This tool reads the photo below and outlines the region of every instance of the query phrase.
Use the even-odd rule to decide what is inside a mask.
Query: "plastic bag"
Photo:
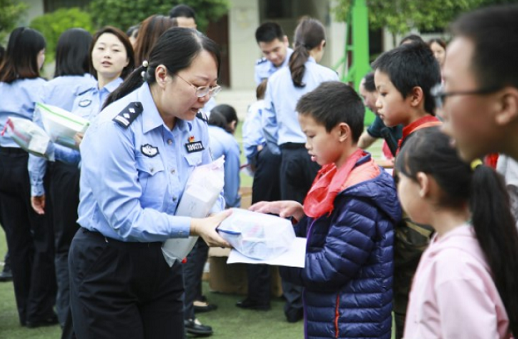
[[[209,164],[203,165],[195,168],[189,178],[185,189],[176,211],[175,215],[180,216],[189,216],[195,218],[203,218],[207,216],[219,197],[224,185],[224,158],[223,156]],[[172,266],[176,260],[180,261],[188,255],[198,238],[197,236],[191,236],[186,239],[170,239],[165,242],[162,247],[162,252],[167,263]]]
[[[38,111],[34,114],[39,114],[41,117],[43,125],[51,140],[55,143],[78,150],[74,137],[78,132],[84,133],[89,125],[89,121],[81,117],[55,106],[40,103],[36,103],[36,109]]]
[[[50,138],[44,130],[33,122],[27,119],[12,117],[8,117],[6,122],[4,131],[2,131],[2,135],[7,132],[7,135],[13,139],[20,147],[31,154],[51,160],[53,160],[49,155],[49,148]]]
[[[296,237],[291,223],[289,220],[271,215],[264,214],[241,209],[233,209],[233,213],[226,219],[221,224],[218,228],[219,234],[232,245],[232,247],[242,254],[253,259],[265,260],[269,260],[274,258],[289,250]]]

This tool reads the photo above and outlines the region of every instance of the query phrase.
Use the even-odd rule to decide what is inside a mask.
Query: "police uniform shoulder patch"
[[[196,114],[196,117],[200,119],[206,123],[208,123],[208,117],[201,111]]]
[[[264,58],[259,59],[256,61],[256,65],[259,65],[264,63],[268,61],[267,59],[263,57]]]
[[[113,121],[114,121],[122,127],[125,128],[129,127],[134,120],[142,113],[143,109],[142,104],[139,102],[132,102],[126,106],[118,115],[114,117]]]

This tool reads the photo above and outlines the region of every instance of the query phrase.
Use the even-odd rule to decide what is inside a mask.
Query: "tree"
[[[64,9],[64,8],[53,12],[36,17],[31,22],[29,26],[41,32],[45,38],[47,43],[46,50],[46,61],[50,62],[54,60],[57,42],[61,34],[68,29],[73,28],[82,28],[92,33],[94,30],[90,14],[80,10],[79,8]]]
[[[93,0],[89,6],[92,17],[95,18],[95,24],[99,27],[107,25],[112,25],[124,30],[142,21],[146,18],[154,14],[168,15],[171,8],[178,4],[182,3],[191,6],[196,12],[196,19],[199,31],[203,31],[207,28],[209,21],[216,21],[221,17],[228,12],[229,6],[228,0],[175,0],[171,1],[155,0],[134,0],[130,1],[124,0]]]
[[[0,43],[2,43],[7,35],[15,28],[16,24],[27,8],[27,5],[23,3],[20,3],[14,0],[0,0]]]
[[[374,29],[385,28],[394,35],[408,33],[412,28],[416,28],[420,30],[430,30],[438,28],[445,28],[461,13],[473,10],[482,6],[500,3],[507,3],[516,2],[516,0],[395,0],[391,1],[381,0],[365,0],[369,10],[369,18],[370,28]],[[335,10],[336,10],[337,19],[341,21],[347,21],[349,10],[355,0],[338,0],[338,5]]]

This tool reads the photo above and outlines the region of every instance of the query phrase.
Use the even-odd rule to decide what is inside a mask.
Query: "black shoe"
[[[36,328],[40,327],[57,325],[59,323],[58,319],[56,315],[53,315],[45,319],[34,321],[25,321],[25,326],[28,328]]]
[[[5,282],[12,281],[13,277],[12,278],[12,273],[10,269],[8,270],[3,269],[5,270],[0,273],[0,282]]]
[[[303,309],[301,308],[299,309],[291,309],[285,313],[287,320],[290,323],[295,323],[303,319]]]
[[[190,319],[184,321],[185,328],[187,333],[189,334],[201,336],[209,336],[213,334],[213,331],[211,326],[202,325],[197,319]]]
[[[217,309],[218,308],[217,305],[211,304],[210,305],[207,301],[203,301],[197,300],[193,302],[193,305],[195,313],[209,312]]]
[[[267,311],[271,309],[270,304],[268,303],[259,303],[255,301],[253,301],[249,299],[245,299],[237,302],[235,306],[246,309],[258,310],[263,311]]]

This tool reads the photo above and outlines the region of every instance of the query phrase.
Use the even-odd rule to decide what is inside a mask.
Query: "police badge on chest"
[[[185,144],[186,149],[188,153],[190,153],[199,152],[204,150],[204,147],[201,141],[195,141],[194,135],[188,138],[188,143]]]

